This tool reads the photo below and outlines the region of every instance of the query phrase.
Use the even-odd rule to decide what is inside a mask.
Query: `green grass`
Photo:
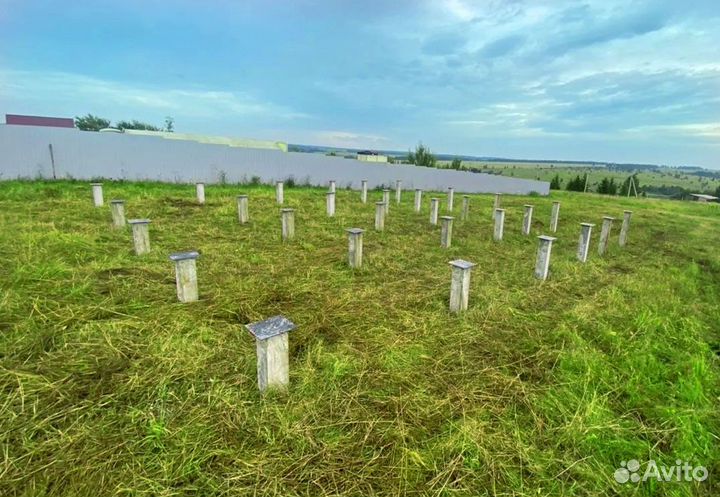
[[[720,307],[720,206],[554,193],[551,198],[505,196],[506,240],[492,242],[491,195],[472,195],[470,220],[455,222],[452,249],[439,248],[439,228],[428,225],[428,193],[420,215],[413,213],[411,193],[406,191],[401,206],[392,205],[384,234],[372,231],[376,190],[364,206],[357,192],[338,190],[336,218],[326,218],[323,189],[285,188],[286,204],[296,208],[296,240],[282,244],[278,209],[271,187],[206,186],[207,205],[194,204],[194,186],[105,182],[105,198],[125,198],[128,218],[150,217],[151,255],[134,257],[129,230],[111,230],[109,207],[93,208],[88,184],[77,182],[0,182],[0,286],[0,496],[389,495],[476,496],[669,496],[718,495],[720,370],[718,366]],[[299,326],[290,336],[291,385],[288,393],[257,393],[254,343],[243,324],[283,313]],[[616,484],[612,475],[621,462],[634,458],[673,466],[677,458],[709,468],[711,479],[702,483]],[[606,257],[597,257],[597,230],[587,265],[574,260],[580,221],[600,223],[602,215],[621,217],[624,208],[634,211],[628,247],[617,247],[618,222]],[[558,239],[553,249],[550,280],[540,283],[532,277],[538,239],[520,236],[523,203],[535,204],[534,236],[548,230],[551,200],[562,201]],[[177,303],[170,252],[197,249],[200,302]],[[451,258],[475,261],[468,312],[458,317],[447,312]],[[366,227],[364,268],[354,271],[347,267],[346,227]],[[235,194],[249,193],[251,224],[237,224]]]
[[[626,171],[610,170],[604,167],[591,167],[581,164],[518,163],[491,161],[482,162],[478,161],[463,161],[462,166],[479,168],[483,172],[491,172],[512,177],[545,181],[551,181],[556,174],[562,181],[561,185],[564,190],[568,182],[577,176],[583,177],[586,173],[589,179],[588,186],[589,190],[595,191],[603,178],[614,179],[616,183],[621,184],[633,173]],[[676,186],[694,192],[701,192],[713,194],[720,185],[720,179],[702,177],[679,170],[674,170],[667,167],[656,171],[637,171],[637,176],[641,186],[658,187],[665,186],[669,187]],[[444,162],[440,164],[446,166],[449,162]]]

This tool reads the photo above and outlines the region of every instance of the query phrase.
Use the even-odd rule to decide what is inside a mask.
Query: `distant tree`
[[[458,158],[454,158],[456,159],[453,159],[450,165],[451,170],[452,169],[459,170],[462,168],[462,160]]]
[[[555,190],[560,190],[561,188],[561,181],[558,174],[556,174],[552,179],[550,183],[550,189]]]
[[[172,133],[173,131],[174,133],[174,118],[168,115],[165,119],[165,124],[164,131]]]
[[[616,195],[618,190],[618,186],[615,181],[614,178],[611,178],[609,184],[609,189],[608,194],[611,195]]]
[[[414,152],[409,150],[408,155],[408,162],[419,166],[430,167],[436,167],[436,159],[428,147],[425,146],[421,143],[419,143]]]
[[[597,193],[603,194],[607,194],[609,181],[608,178],[604,177],[599,184],[597,188]]]
[[[391,156],[388,156],[387,158],[387,162],[391,164],[394,164],[396,162],[395,157]]]
[[[120,129],[142,130],[155,131],[162,131],[162,129],[156,126],[146,123],[141,122],[137,120],[130,121],[118,121],[115,126]]]
[[[714,195],[715,196],[720,197],[720,184],[716,189]]]
[[[598,186],[597,193],[611,195],[616,195],[618,187],[613,178],[608,179],[607,177],[604,177]]]
[[[582,177],[578,175],[569,181],[566,186],[566,190],[570,191],[583,192],[585,189],[585,183],[587,178],[587,174]]]
[[[84,116],[80,117],[81,116],[75,116],[75,125],[78,129],[86,131],[98,131],[101,129],[109,127],[111,122],[110,120],[89,113]]]
[[[566,185],[565,189],[569,191],[574,191],[575,185],[576,182],[579,177],[579,176],[574,177],[576,178],[571,178],[566,184]]]

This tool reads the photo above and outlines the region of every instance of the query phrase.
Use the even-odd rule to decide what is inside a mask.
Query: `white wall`
[[[98,178],[137,180],[155,180],[169,182],[196,182],[218,183],[223,176],[227,182],[241,182],[255,176],[268,183],[290,177],[315,185],[326,185],[329,179],[336,179],[338,187],[350,186],[359,190],[361,179],[367,179],[370,188],[381,185],[391,186],[400,178],[405,189],[417,188],[440,191],[453,186],[457,192],[524,194],[535,192],[544,195],[549,194],[549,183],[501,176],[412,166],[362,162],[355,160],[304,153],[297,153],[258,149],[247,149],[125,134],[85,132],[73,129],[7,125],[0,125],[0,179],[33,178],[53,178],[53,170],[50,159],[49,144],[53,146],[56,178],[91,179]]]

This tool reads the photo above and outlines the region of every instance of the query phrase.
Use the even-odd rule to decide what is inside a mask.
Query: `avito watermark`
[[[617,482],[622,484],[630,482],[634,483],[643,482],[653,479],[659,482],[690,482],[694,481],[699,482],[705,481],[708,477],[708,471],[706,467],[702,466],[691,466],[688,461],[675,460],[676,466],[663,466],[659,465],[652,459],[647,462],[644,473],[640,473],[641,465],[638,460],[633,459],[621,462],[621,467],[614,472],[614,478]]]

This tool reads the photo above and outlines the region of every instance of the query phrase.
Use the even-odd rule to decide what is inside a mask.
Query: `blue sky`
[[[71,1],[0,0],[0,112],[71,116],[92,112],[115,120],[138,119],[161,124],[167,115],[175,117],[177,131],[284,140],[290,143],[405,150],[422,141],[438,152],[521,158],[572,159],[720,167],[720,0],[490,1],[286,1]]]

